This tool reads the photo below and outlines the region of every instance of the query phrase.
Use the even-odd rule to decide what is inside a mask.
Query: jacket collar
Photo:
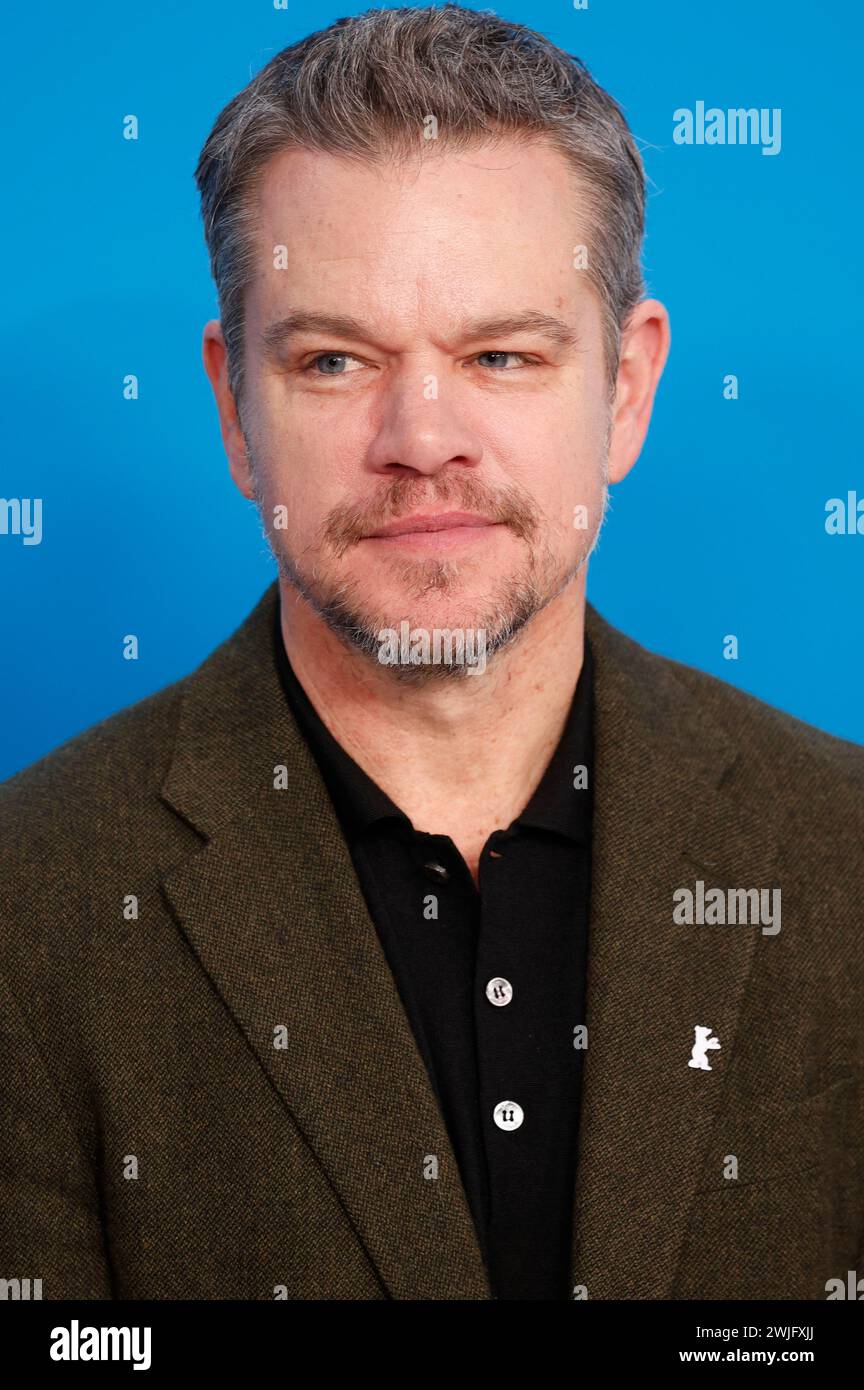
[[[737,784],[742,765],[733,737],[708,713],[724,687],[651,653],[609,625],[589,604],[586,625],[596,657],[596,771],[587,1000],[588,1033],[574,1222],[573,1281],[595,1299],[670,1298],[726,1072],[733,1062],[738,1017],[759,937],[757,926],[689,926],[673,924],[673,892],[703,879],[707,886],[767,887],[775,881],[776,847],[765,806],[752,806]],[[708,1072],[687,1066],[697,1025],[709,1027],[721,1044]],[[763,770],[767,801],[771,775]],[[748,785],[758,770],[748,765]]]
[[[319,771],[291,715],[272,658],[271,632],[279,591],[275,581],[243,624],[186,680],[173,756],[162,790],[163,800],[201,834],[204,845],[164,875],[164,887],[183,931],[342,1201],[387,1294],[397,1299],[488,1299],[489,1285],[449,1138]],[[595,773],[586,1050],[574,1214],[572,1281],[594,1299],[669,1297],[735,1031],[759,928],[672,925],[672,893],[701,877],[717,885],[768,886],[775,854],[766,820],[733,795],[737,751],[729,734],[710,718],[685,669],[652,654],[615,630],[588,604],[585,627],[594,657]],[[696,1025],[709,1026],[722,1043],[710,1073],[687,1067]],[[428,1155],[438,1157],[438,1180],[422,1176]],[[282,1024],[288,1046],[274,1049],[274,1028]]]

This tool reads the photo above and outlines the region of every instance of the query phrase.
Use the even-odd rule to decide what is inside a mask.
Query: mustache
[[[493,491],[474,477],[443,474],[434,479],[410,476],[394,479],[378,497],[363,503],[341,504],[332,509],[321,528],[320,541],[334,551],[338,558],[365,536],[390,522],[442,503],[455,504],[452,509],[479,513],[499,524],[507,525],[520,538],[531,544],[540,529],[540,514],[530,494],[514,483]]]

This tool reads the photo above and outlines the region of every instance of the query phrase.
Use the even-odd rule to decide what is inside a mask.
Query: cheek
[[[320,481],[332,476],[332,467],[324,452],[325,441],[319,442],[315,431],[283,405],[275,410],[265,398],[256,401],[256,408],[247,425],[247,437],[258,472],[262,477],[267,503],[283,503],[293,517],[304,517],[315,507]],[[333,443],[331,434],[329,448],[332,454]]]
[[[317,508],[322,514],[352,494],[351,461],[361,457],[364,444],[357,434],[356,421],[344,425],[335,421],[332,412],[297,407],[284,399],[278,409],[268,409],[263,414],[260,426],[260,449],[268,474],[283,491],[290,493],[296,506],[304,512]],[[354,475],[353,481],[355,490],[359,481]]]
[[[512,480],[527,490],[549,523],[569,525],[574,505],[580,502],[594,505],[602,495],[605,428],[605,417],[595,409],[583,415],[576,409],[545,411],[543,420],[527,430],[522,421],[518,435],[511,434],[506,443],[506,470]]]

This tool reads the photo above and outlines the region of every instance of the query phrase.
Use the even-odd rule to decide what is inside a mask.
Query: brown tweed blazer
[[[270,653],[275,583],[240,628],[191,675],[82,734],[0,786],[0,1279],[42,1279],[44,1299],[489,1299],[489,1287],[449,1139],[322,781],[284,701]],[[596,659],[596,799],[589,946],[588,1039],[573,1234],[572,1283],[591,1299],[826,1298],[826,1281],[864,1273],[864,1111],[862,1107],[864,749],[815,730],[708,676],[646,651],[588,608],[587,624]],[[710,886],[782,890],[782,930],[769,935],[757,924],[675,924],[673,892]],[[708,1026],[720,1043],[707,1070],[688,1066],[696,1026]],[[438,1178],[425,1177],[427,1155],[438,1156]]]

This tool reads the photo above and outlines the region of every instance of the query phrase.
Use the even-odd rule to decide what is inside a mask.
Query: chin
[[[538,567],[534,555],[531,562],[511,567],[487,565],[483,574],[473,565],[442,560],[401,560],[377,565],[370,571],[367,565],[345,564],[334,567],[314,565],[304,574],[284,558],[280,566],[283,577],[299,591],[333,630],[354,649],[375,655],[385,632],[396,633],[402,642],[402,624],[407,624],[410,631],[471,633],[488,645],[490,656],[511,642],[559,589],[550,556],[545,567]]]
[[[365,611],[373,615],[377,627],[390,626],[405,619],[415,626],[425,627],[472,626],[488,622],[490,611],[495,611],[491,592],[464,592],[445,596],[433,595],[417,596],[414,592],[395,591],[382,595],[380,591],[375,594]]]

